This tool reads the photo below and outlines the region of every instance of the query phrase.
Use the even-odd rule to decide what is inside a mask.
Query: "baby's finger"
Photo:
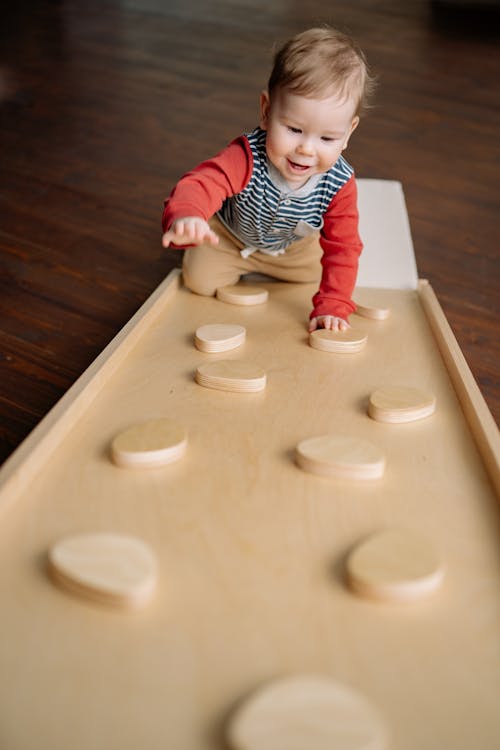
[[[172,240],[171,232],[170,231],[163,233],[162,240],[162,245],[163,247],[168,248]]]
[[[182,231],[183,235],[189,240],[195,240],[197,237],[197,233],[198,229],[197,225],[189,221],[184,221],[186,222],[182,222]]]
[[[219,238],[213,230],[212,231],[208,225],[200,222],[196,227],[195,239],[198,245],[204,242],[214,245],[219,243]]]
[[[219,243],[219,237],[214,231],[210,230],[207,234],[206,239],[210,244],[215,245]]]
[[[171,225],[168,231],[168,232],[172,237],[175,236],[180,233],[182,234],[182,223],[181,221],[177,221]]]
[[[207,225],[201,223],[196,226],[196,231],[195,238],[198,244],[205,242],[210,242],[210,238],[211,232]]]
[[[313,317],[309,322],[309,326],[308,331],[311,332],[317,329],[318,325],[318,319],[315,317]]]
[[[167,248],[171,244],[182,244],[178,241],[182,239],[182,233],[178,233],[173,229],[171,229],[165,233],[162,238],[162,245]]]
[[[182,226],[176,225],[163,234],[162,241],[162,245],[165,247],[169,247],[170,244],[178,245],[189,244],[189,239],[185,237],[187,236]]]

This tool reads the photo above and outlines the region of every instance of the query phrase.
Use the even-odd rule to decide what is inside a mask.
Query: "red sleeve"
[[[322,263],[322,277],[319,289],[313,298],[314,308],[310,317],[333,315],[347,320],[349,314],[356,310],[351,298],[355,286],[358,268],[358,260],[363,246],[358,233],[357,189],[353,175],[334,197],[324,216],[324,225],[320,234],[320,244],[323,250]]]
[[[167,231],[175,219],[190,216],[197,216],[207,220],[220,209],[225,199],[242,191],[249,181],[252,173],[253,165],[253,158],[247,137],[241,136],[233,141],[214,157],[200,164],[181,178],[165,202],[162,220],[163,232]]]

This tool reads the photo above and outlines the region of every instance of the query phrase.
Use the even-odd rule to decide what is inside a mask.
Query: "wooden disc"
[[[427,595],[437,589],[442,581],[444,573],[443,563],[430,542],[421,535],[409,530],[392,529],[376,533],[358,545],[350,554],[347,561],[347,579],[352,590],[363,596],[389,601],[411,601]]]
[[[220,300],[227,303],[238,305],[254,305],[261,304],[267,301],[269,295],[267,290],[263,288],[244,284],[234,285],[218,288],[216,291],[216,297]]]
[[[373,290],[365,288],[355,290],[353,302],[356,304],[356,314],[363,317],[375,320],[383,320],[388,318],[390,314],[390,308],[380,303],[380,295],[379,290]]]
[[[319,475],[350,479],[376,479],[383,475],[385,467],[385,459],[382,453],[375,445],[361,438],[339,435],[327,435],[309,438],[299,443],[296,448],[296,461],[299,467],[305,471]]]
[[[424,418],[434,413],[436,400],[433,395],[416,388],[403,386],[389,386],[377,390],[371,394],[369,399],[368,412],[369,416],[377,421],[395,423],[408,422]]]
[[[64,538],[53,546],[49,552],[49,570],[54,580],[72,592],[96,601],[117,606],[132,607],[144,605],[150,598],[156,585],[157,575],[156,561],[150,548],[142,541],[136,538],[112,533],[92,533]]]
[[[351,328],[344,331],[334,331],[327,329],[317,329],[311,332],[309,336],[309,342],[311,347],[319,350],[337,353],[352,353],[360,351],[366,345],[367,339],[367,333]]]
[[[162,417],[162,419],[151,420],[137,424],[124,431],[114,438],[111,445],[111,455],[114,462],[121,467],[134,468],[151,468],[167,464],[180,458],[184,455],[187,444],[187,434],[183,427],[173,420]]]
[[[219,360],[212,362],[205,363],[197,367],[195,375],[196,382],[204,387],[227,391],[240,392],[256,392],[264,389],[266,385],[266,373],[262,368],[252,362],[241,360]]]
[[[359,693],[349,687],[322,676],[301,676],[276,681],[260,689],[237,710],[228,725],[227,737],[233,750],[386,750],[388,742],[388,732],[377,710]]]
[[[207,352],[218,352],[227,351],[238,347],[245,341],[246,331],[243,326],[232,324],[208,324],[199,327],[195,333],[195,345],[199,350]]]

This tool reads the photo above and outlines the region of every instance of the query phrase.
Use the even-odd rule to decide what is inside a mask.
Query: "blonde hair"
[[[270,97],[279,88],[283,88],[294,94],[311,98],[321,98],[336,94],[344,98],[350,97],[356,102],[356,114],[365,109],[375,84],[375,80],[371,75],[363,52],[352,38],[331,27],[323,27],[310,29],[298,34],[286,42],[275,55],[273,68],[268,83],[268,90]]]

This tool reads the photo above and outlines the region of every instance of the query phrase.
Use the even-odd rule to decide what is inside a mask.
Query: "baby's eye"
[[[335,138],[326,136],[324,136],[320,139],[324,142],[332,142],[336,140]]]
[[[291,132],[295,134],[300,134],[301,132],[302,131],[298,128],[290,126],[286,126],[290,133]]]

